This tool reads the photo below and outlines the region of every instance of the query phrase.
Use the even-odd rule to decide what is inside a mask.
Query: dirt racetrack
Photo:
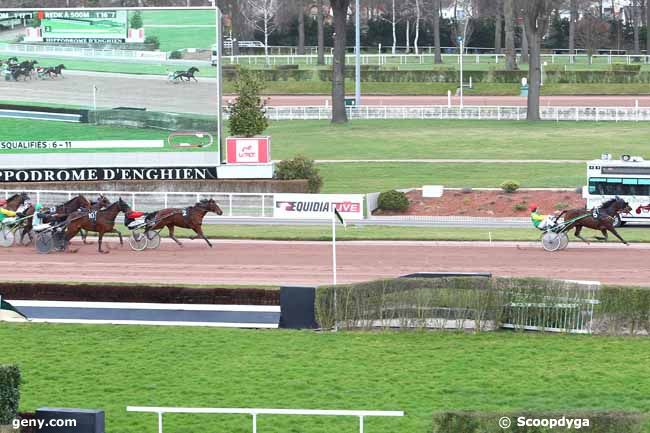
[[[101,108],[113,108],[123,106],[149,109],[155,111],[183,112],[209,115],[216,113],[217,89],[215,80],[198,75],[198,83],[169,83],[165,76],[137,75],[72,71],[64,71],[65,78],[21,81],[17,82],[0,81],[0,92],[2,99],[12,101],[49,103],[91,107],[93,103],[93,85],[97,86],[97,106]],[[650,107],[650,96],[550,96],[541,98],[541,106],[580,106],[603,107],[609,106],[634,107],[637,99],[641,107]],[[363,96],[363,105],[411,106],[447,105],[447,96]],[[331,105],[331,97],[323,95],[279,95],[270,97],[269,106],[323,106],[327,103]],[[526,98],[514,96],[466,96],[464,100],[465,105],[477,105],[526,106]],[[455,96],[452,100],[452,105],[459,105],[460,99]],[[233,96],[224,96],[226,102]]]
[[[210,249],[201,241],[185,241],[185,248],[164,241],[159,250],[137,253],[111,240],[108,245],[112,253],[103,255],[97,253],[97,244],[81,246],[79,241],[74,242],[74,248],[79,248],[78,253],[39,255],[33,248],[15,247],[0,250],[0,265],[4,281],[101,282],[196,284],[318,285],[331,283],[331,244],[327,242],[214,241],[215,248]],[[650,285],[650,269],[647,264],[650,253],[650,246],[641,244],[629,247],[612,244],[583,246],[573,242],[566,251],[552,253],[544,252],[539,243],[504,243],[491,246],[487,243],[475,242],[364,242],[338,242],[338,279],[340,283],[365,281],[380,278],[394,277],[415,272],[438,271],[461,271],[490,272],[498,276],[530,276],[599,281],[620,284]]]

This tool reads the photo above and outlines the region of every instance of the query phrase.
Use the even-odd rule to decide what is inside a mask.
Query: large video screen
[[[127,39],[128,19],[127,11],[112,10],[98,11],[65,10],[63,11],[50,11],[38,12],[38,16],[41,20],[42,35],[45,42],[59,42],[76,41],[89,42],[102,41],[123,42]]]

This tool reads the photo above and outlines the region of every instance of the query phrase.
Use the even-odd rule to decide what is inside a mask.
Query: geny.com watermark
[[[503,416],[499,419],[498,424],[503,429],[509,429],[512,425],[514,419],[516,427],[546,427],[550,429],[557,428],[573,429],[578,430],[584,427],[590,427],[590,420],[585,418],[568,418],[564,416],[560,418],[531,418],[523,416],[512,418]]]
[[[39,431],[47,427],[55,427],[53,428],[65,427],[74,428],[77,424],[77,420],[73,419],[53,419],[49,420],[37,419],[14,419],[12,422],[13,429],[18,430],[22,428],[28,428],[30,427],[35,428]]]

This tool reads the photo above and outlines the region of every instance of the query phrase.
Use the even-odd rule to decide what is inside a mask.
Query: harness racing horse
[[[30,200],[30,198],[27,194],[23,192],[23,193],[16,194],[8,198],[5,205],[3,207],[8,210],[16,212],[21,205]]]
[[[199,69],[193,66],[186,71],[178,71],[174,72],[173,77],[173,81],[180,79],[180,81],[185,81],[185,77],[189,83],[190,82],[192,78],[194,81],[198,83],[198,81],[195,77],[194,74],[199,71]]]
[[[89,231],[98,233],[98,252],[105,254],[110,251],[102,251],[102,241],[105,233],[115,232],[115,220],[120,211],[128,215],[131,211],[129,205],[121,199],[104,209],[92,211],[87,211],[75,212],[69,215],[66,221],[65,241],[67,245],[72,238],[82,229]],[[122,235],[118,232],[120,240],[120,245],[123,245]]]
[[[149,226],[147,231],[158,230],[167,227],[170,238],[174,240],[179,246],[183,246],[181,242],[174,236],[174,228],[177,227],[191,229],[211,247],[213,246],[203,233],[202,228],[202,223],[205,216],[208,212],[212,212],[222,216],[223,212],[214,199],[204,199],[197,203],[193,206],[182,209],[174,208],[163,209],[152,213],[147,214],[145,220]],[[189,239],[196,239],[195,236]]]
[[[50,79],[56,78],[60,76],[63,78],[62,71],[64,69],[68,69],[62,64],[56,65],[58,66],[44,68],[43,73],[42,71],[43,76],[48,75]]]
[[[60,223],[66,220],[71,213],[76,212],[99,210],[110,205],[110,200],[101,193],[96,201],[91,202],[82,195],[79,195],[73,198],[61,205],[47,209],[41,212],[43,223]],[[87,232],[81,229],[80,233],[84,244],[91,244],[86,241],[87,237]]]
[[[618,196],[601,204],[600,208],[594,209],[591,213],[585,208],[573,209],[564,211],[558,215],[557,219],[563,216],[565,221],[568,221],[577,218],[577,220],[570,224],[567,231],[575,227],[575,231],[574,235],[585,243],[590,243],[579,234],[584,227],[602,231],[603,237],[594,237],[600,241],[608,241],[608,232],[613,233],[623,244],[629,245],[618,233],[614,227],[614,223],[616,216],[622,213],[629,213],[633,210],[626,201]]]

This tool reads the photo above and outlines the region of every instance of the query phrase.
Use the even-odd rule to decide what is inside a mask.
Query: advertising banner
[[[41,20],[42,35],[45,42],[72,43],[115,42],[123,42],[127,39],[128,21],[127,11],[117,11],[113,10],[99,11],[64,10],[60,11],[38,11],[38,16]]]
[[[257,164],[270,162],[270,137],[252,137],[248,138],[236,137],[227,137],[227,162],[230,164]]]
[[[0,169],[0,183],[22,182],[26,183],[41,182],[60,182],[109,181],[120,181],[129,180],[133,181],[154,180],[200,180],[217,179],[217,171],[216,167],[157,167],[145,168],[141,167],[99,168],[37,169]]]
[[[303,219],[331,219],[336,208],[345,220],[360,220],[364,218],[364,196],[360,194],[353,195],[347,194],[274,194],[274,218],[280,218]]]

